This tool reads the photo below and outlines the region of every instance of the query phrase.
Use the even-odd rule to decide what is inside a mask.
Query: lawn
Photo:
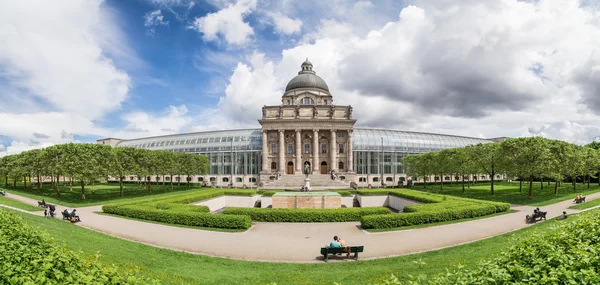
[[[194,186],[188,188],[184,183],[180,186],[174,185],[172,192],[169,185],[152,185],[152,193],[149,193],[138,184],[124,184],[124,196],[120,198],[119,185],[115,183],[99,184],[95,185],[95,191],[93,194],[91,185],[86,185],[86,200],[81,200],[81,187],[77,185],[73,185],[73,191],[69,191],[68,185],[59,187],[61,196],[57,196],[55,191],[49,184],[44,184],[39,194],[35,186],[24,189],[23,185],[17,184],[17,188],[0,188],[8,192],[41,201],[44,198],[46,202],[71,207],[83,207],[104,204],[108,202],[116,202],[120,200],[128,199],[128,201],[133,198],[153,196],[160,197],[160,195],[167,195],[173,193],[179,193],[191,191],[196,191],[200,189],[211,189]]]
[[[570,207],[569,208],[569,209],[573,209],[580,210],[591,208],[600,205],[600,199],[595,199],[590,201],[574,205]]]
[[[43,211],[43,209],[39,207],[32,206],[9,198],[2,196],[0,196],[0,204],[28,211]]]
[[[465,185],[465,192],[462,194],[462,188],[460,183],[452,184],[444,184],[442,191],[439,185],[429,185],[425,188],[421,185],[412,186],[412,189],[436,193],[476,199],[504,202],[520,205],[527,205],[544,206],[575,198],[576,194],[581,193],[585,196],[589,194],[599,192],[600,188],[597,184],[591,184],[589,190],[586,184],[581,183],[577,184],[577,190],[574,192],[570,183],[563,183],[558,189],[558,194],[554,194],[554,183],[549,184],[545,183],[542,190],[539,182],[534,182],[532,189],[532,199],[528,199],[528,183],[523,182],[523,193],[519,192],[519,182],[500,182],[494,184],[495,196],[490,196],[490,183],[479,183],[475,185],[471,185],[469,190]]]
[[[58,240],[66,241],[65,246],[72,250],[81,251],[84,256],[92,260],[96,258],[96,254],[100,253],[99,261],[106,264],[115,264],[124,268],[140,266],[144,275],[162,280],[164,284],[268,284],[273,281],[279,284],[332,284],[337,281],[343,284],[362,284],[380,281],[393,274],[405,282],[410,274],[420,274],[431,275],[445,272],[445,268],[454,268],[459,264],[473,269],[479,261],[488,259],[514,243],[511,238],[526,237],[533,231],[543,231],[559,221],[550,220],[512,233],[460,246],[425,253],[368,261],[358,261],[306,264],[254,262],[234,260],[197,255],[157,248],[108,236],[55,219],[47,219],[23,213],[16,213],[28,222],[46,230]],[[315,255],[319,249],[315,247]]]

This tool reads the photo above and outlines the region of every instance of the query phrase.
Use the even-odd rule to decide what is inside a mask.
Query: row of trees
[[[206,174],[210,168],[209,160],[204,156],[184,153],[178,153],[161,150],[150,150],[128,147],[112,147],[107,145],[93,144],[68,144],[55,145],[44,149],[36,149],[0,158],[0,177],[5,177],[5,183],[8,187],[9,177],[13,181],[15,188],[17,181],[23,180],[27,189],[27,180],[32,181],[32,177],[37,177],[37,190],[40,191],[43,178],[50,177],[57,195],[61,195],[58,185],[60,177],[69,178],[69,187],[72,192],[73,180],[81,183],[82,199],[85,199],[85,183],[91,183],[93,194],[95,182],[112,177],[119,180],[121,197],[123,194],[123,181],[125,176],[135,175],[139,178],[145,178],[147,191],[151,192],[150,176],[156,175],[165,176],[170,176],[171,190],[173,186],[173,176],[186,176]]]
[[[524,180],[529,182],[529,190],[528,197],[532,198],[532,185],[534,180],[546,181],[555,181],[554,190],[556,194],[560,182],[570,180],[573,184],[573,190],[576,191],[576,181],[578,177],[587,178],[588,186],[590,178],[595,176],[600,170],[600,143],[593,143],[586,146],[581,146],[558,140],[552,140],[540,137],[512,138],[501,142],[472,145],[461,148],[446,149],[441,151],[412,155],[404,158],[403,162],[407,170],[407,174],[417,178],[423,177],[425,183],[429,176],[457,175],[462,177],[462,191],[465,191],[465,177],[476,174],[488,174],[491,178],[491,195],[494,195],[494,181],[497,174],[504,174],[510,177],[518,178],[521,182],[520,191]],[[441,185],[443,189],[443,179],[441,179]]]

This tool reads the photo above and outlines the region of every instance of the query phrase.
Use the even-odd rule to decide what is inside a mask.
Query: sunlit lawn
[[[581,193],[585,196],[586,195],[600,191],[600,187],[596,184],[591,184],[588,190],[587,184],[579,183],[575,192],[573,190],[572,183],[562,183],[558,190],[558,194],[554,194],[554,185],[553,181],[549,186],[545,181],[543,187],[543,191],[539,182],[534,182],[532,189],[532,199],[528,199],[528,183],[524,182],[522,192],[519,191],[519,182],[505,182],[495,183],[494,188],[494,196],[491,195],[489,182],[472,185],[468,189],[465,185],[465,192],[462,194],[462,187],[460,183],[450,184],[446,182],[443,186],[443,190],[440,190],[440,185],[429,185],[425,188],[421,185],[416,184],[412,189],[462,197],[505,202],[521,205],[530,205],[543,206],[575,198],[576,194]]]
[[[137,184],[124,184],[124,196],[120,198],[119,187],[118,183],[111,183],[107,184],[96,184],[94,193],[92,193],[92,185],[86,185],[86,200],[82,200],[81,188],[78,184],[74,184],[71,192],[67,183],[64,187],[61,183],[60,190],[60,196],[57,196],[56,192],[52,186],[45,183],[41,189],[41,193],[38,193],[35,183],[31,188],[30,184],[26,190],[22,184],[17,184],[17,188],[0,188],[9,193],[13,193],[41,201],[43,199],[49,203],[54,203],[71,207],[78,207],[98,205],[108,202],[113,202],[124,199],[128,199],[140,197],[167,195],[174,192],[179,193],[186,191],[197,191],[201,189],[210,189],[208,188],[202,188],[196,185],[189,188],[183,182],[180,186],[174,185],[174,190],[170,190],[169,184],[163,185],[152,185],[151,189],[152,193],[148,193],[145,188]]]
[[[0,196],[0,204],[5,205],[24,210],[29,211],[43,211],[43,208],[39,207],[32,206],[15,200],[2,196]]]
[[[96,254],[100,254],[99,261],[106,264],[115,264],[124,268],[138,266],[142,268],[142,274],[161,279],[164,284],[269,284],[273,282],[280,284],[332,284],[337,281],[343,284],[366,284],[382,280],[393,273],[405,282],[409,275],[432,275],[445,272],[446,267],[451,269],[463,264],[467,268],[474,268],[479,261],[489,259],[514,243],[511,237],[526,237],[533,231],[544,231],[559,221],[550,220],[515,232],[468,244],[431,252],[398,257],[374,260],[304,264],[255,262],[241,261],[197,255],[157,248],[108,236],[56,219],[47,219],[22,213],[20,216],[30,223],[46,230],[58,240],[65,241],[65,246],[72,250],[81,251],[87,258],[94,259]],[[319,248],[314,248],[315,256],[319,255]],[[397,246],[401,246],[402,241],[398,241]],[[289,251],[295,250],[291,244]],[[279,252],[284,256],[287,252]]]

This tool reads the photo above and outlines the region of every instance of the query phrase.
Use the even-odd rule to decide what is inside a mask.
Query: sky
[[[482,138],[540,136],[583,144],[600,139],[600,0],[439,0],[369,1],[333,0],[329,1],[249,0],[104,0],[21,0],[0,2],[0,156],[67,142],[95,142],[98,138],[112,137],[124,139],[181,133],[227,129],[258,128],[262,105],[279,105],[286,83],[300,71],[300,64],[307,58],[314,64],[314,71],[328,83],[336,105],[353,105],[356,126],[449,134]]]

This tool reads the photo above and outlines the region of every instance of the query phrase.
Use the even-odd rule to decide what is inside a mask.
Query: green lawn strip
[[[574,206],[570,206],[569,209],[574,209],[581,210],[591,208],[600,205],[600,198],[596,199],[582,203],[573,205]]]
[[[237,229],[217,228],[199,227],[175,224],[160,222],[142,219],[140,219],[112,214],[101,212],[94,212],[97,214],[115,217],[130,220],[145,222],[149,223],[156,224],[171,226],[177,227],[194,229],[211,231],[224,232],[243,232],[247,230],[245,229]]]
[[[86,200],[81,200],[81,189],[79,185],[73,185],[73,191],[69,191],[68,185],[59,187],[61,195],[57,196],[55,191],[50,185],[46,184],[41,189],[41,193],[38,193],[35,184],[31,187],[24,189],[22,184],[17,186],[17,188],[1,188],[7,192],[26,197],[40,201],[43,199],[47,202],[72,207],[83,207],[92,206],[122,201],[136,201],[131,199],[137,199],[151,197],[162,197],[159,195],[169,195],[175,193],[183,193],[209,189],[207,188],[180,186],[174,186],[174,190],[171,191],[169,185],[152,185],[152,193],[149,193],[136,184],[124,184],[124,196],[120,198],[119,185],[114,183],[107,184],[97,184],[95,187],[95,193],[92,194],[91,185],[86,185]]]
[[[32,206],[28,204],[18,201],[2,196],[0,196],[0,204],[1,204],[28,211],[43,211],[43,208]]]
[[[543,206],[548,205],[575,198],[577,194],[582,193],[584,196],[593,193],[600,192],[600,187],[596,184],[591,184],[588,190],[587,184],[577,183],[577,191],[573,191],[572,183],[562,183],[558,190],[558,194],[554,194],[554,182],[549,185],[545,182],[542,190],[539,182],[534,182],[532,189],[532,199],[528,199],[528,183],[523,182],[523,191],[519,193],[519,182],[498,182],[494,184],[494,197],[490,193],[490,183],[485,183],[479,183],[470,186],[470,190],[465,185],[465,192],[462,194],[462,187],[460,183],[450,184],[444,184],[443,190],[440,190],[440,185],[429,185],[425,188],[419,184],[412,187],[412,189],[421,191],[476,199],[510,203],[520,205]]]
[[[457,220],[448,221],[433,223],[416,225],[400,227],[393,228],[371,229],[363,229],[369,232],[374,232],[372,233],[380,232],[384,232],[404,230],[430,227],[464,222],[481,219],[489,218],[502,215],[518,212],[517,210],[508,210],[510,211],[496,213],[484,216]]]
[[[409,274],[416,275],[424,274],[429,276],[445,272],[446,268],[454,268],[459,264],[469,268],[475,268],[479,261],[489,259],[514,243],[511,238],[526,237],[532,233],[548,231],[551,226],[560,221],[548,221],[517,231],[499,236],[463,245],[435,251],[398,257],[366,261],[305,264],[257,262],[241,261],[197,255],[157,248],[116,238],[89,230],[57,219],[47,219],[23,213],[17,213],[28,222],[46,230],[58,240],[66,241],[65,246],[74,251],[81,251],[86,256],[92,258],[99,252],[99,262],[129,268],[135,266],[140,266],[144,275],[163,280],[163,284],[269,284],[273,282],[280,284],[331,284],[339,282],[345,285],[354,284],[379,283],[391,274],[398,276],[401,281],[407,281]],[[319,255],[319,248],[315,248],[315,256]],[[292,244],[289,250],[295,250]]]

